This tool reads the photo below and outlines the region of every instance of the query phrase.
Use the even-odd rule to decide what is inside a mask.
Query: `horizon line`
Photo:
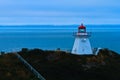
[[[0,24],[0,26],[33,26],[31,25],[38,26],[58,26],[67,25],[65,26],[70,25],[82,25],[80,24]],[[88,24],[82,23],[85,25],[120,25],[120,23],[118,24]]]

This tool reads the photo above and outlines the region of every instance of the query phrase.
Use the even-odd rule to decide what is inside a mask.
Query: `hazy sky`
[[[86,24],[120,24],[120,0],[0,0],[0,24],[4,25],[9,24],[79,24],[82,22],[84,22]]]

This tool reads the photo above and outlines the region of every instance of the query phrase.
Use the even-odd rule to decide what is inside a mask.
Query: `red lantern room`
[[[87,32],[86,31],[86,28],[82,23],[78,28],[78,32],[83,33]]]

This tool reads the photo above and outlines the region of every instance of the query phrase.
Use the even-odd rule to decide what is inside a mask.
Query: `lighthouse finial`
[[[83,26],[83,23],[81,23],[81,26]]]

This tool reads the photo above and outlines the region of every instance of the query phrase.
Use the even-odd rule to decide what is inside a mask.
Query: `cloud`
[[[14,24],[21,23],[27,24],[30,23],[37,23],[37,24],[39,23],[44,24],[42,23],[51,24],[55,24],[62,23],[66,24],[71,23],[78,23],[83,19],[88,23],[92,23],[92,21],[98,23],[105,23],[103,22],[110,23],[119,23],[120,13],[120,4],[119,6],[120,1],[118,0],[73,0],[75,1],[71,0],[1,0],[0,3],[0,23],[2,24],[4,23],[5,25],[5,22],[11,24],[16,23]]]

